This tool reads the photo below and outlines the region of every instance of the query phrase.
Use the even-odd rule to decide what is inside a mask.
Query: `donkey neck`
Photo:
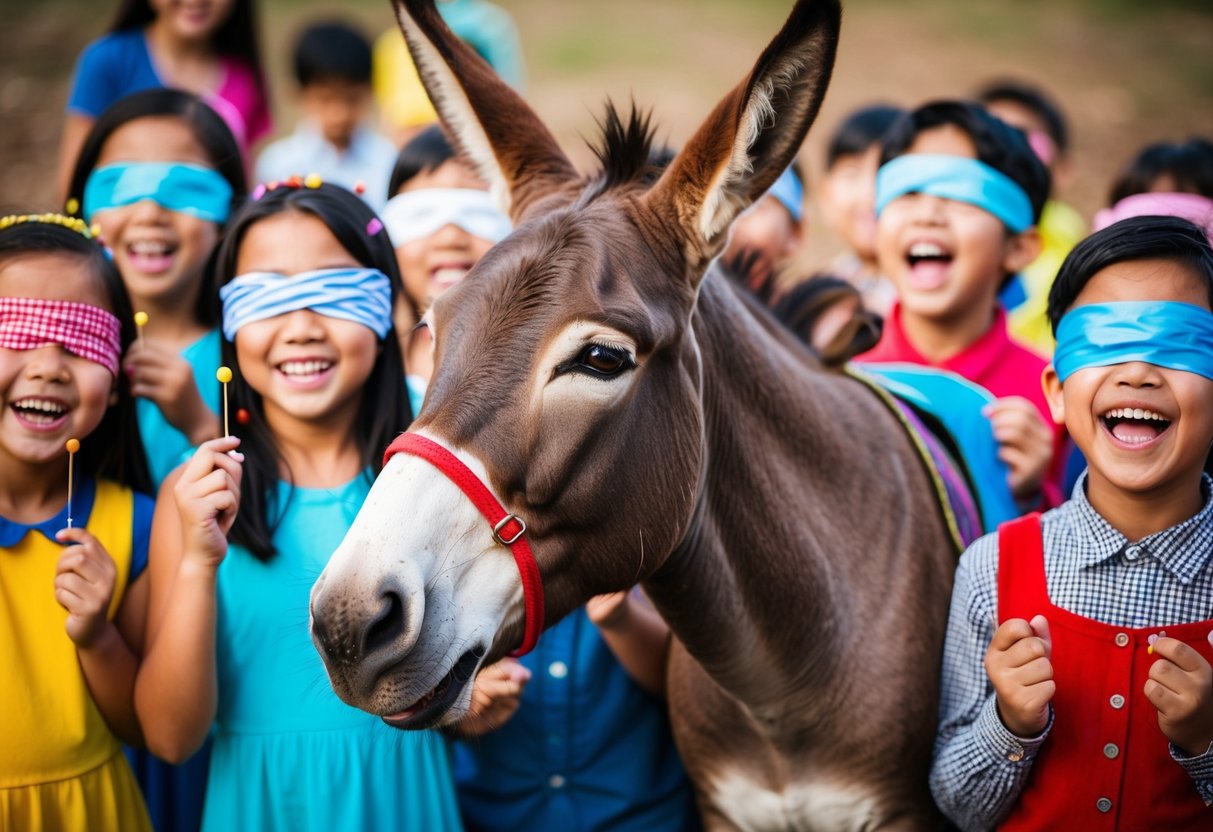
[[[892,420],[872,394],[841,374],[829,371],[804,347],[720,275],[710,272],[704,279],[687,344],[689,373],[697,356],[706,450],[694,517],[681,544],[645,585],[652,599],[690,653],[724,689],[759,712],[765,703],[786,707],[796,702],[790,691],[811,689],[808,679],[825,674],[836,660],[835,638],[847,625],[849,571],[840,560],[854,555],[856,538],[841,533],[862,507],[855,505],[858,478],[871,478],[874,472],[861,470],[856,434],[880,433],[881,420]],[[845,541],[852,543],[841,554],[830,547]]]

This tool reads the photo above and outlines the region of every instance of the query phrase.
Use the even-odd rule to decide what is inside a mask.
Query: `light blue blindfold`
[[[145,200],[151,200],[166,209],[223,225],[229,216],[233,194],[232,187],[222,175],[210,168],[180,163],[119,163],[98,168],[90,174],[83,193],[83,213],[85,221],[91,223],[96,212],[126,206]]]
[[[1213,380],[1213,314],[1207,309],[1180,302],[1148,301],[1082,305],[1066,313],[1059,322],[1053,364],[1062,383],[1077,370],[1139,361],[1166,368],[1194,373]]]
[[[1021,233],[1034,225],[1032,205],[1027,193],[1012,178],[977,160],[959,156],[928,154],[909,154],[892,159],[878,170],[876,186],[876,211],[878,216],[891,201],[908,194],[921,193],[972,204],[995,216],[1014,233]]]
[[[767,194],[777,199],[789,212],[796,223],[801,223],[803,212],[804,191],[802,183],[791,167],[787,167],[767,192]]]
[[[390,280],[382,271],[365,268],[344,268],[312,271],[289,276],[265,272],[253,272],[238,276],[221,288],[219,293],[223,306],[223,334],[228,341],[233,341],[239,329],[248,324],[303,309],[310,309],[324,316],[359,323],[371,329],[382,340],[393,325]]]

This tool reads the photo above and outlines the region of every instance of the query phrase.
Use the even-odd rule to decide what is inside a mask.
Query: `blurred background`
[[[1213,135],[1213,0],[850,0],[846,5],[839,58],[824,109],[800,156],[809,174],[810,204],[814,178],[821,169],[825,138],[846,112],[875,101],[911,106],[932,97],[965,95],[990,78],[1013,76],[1041,85],[1065,106],[1073,136],[1074,182],[1060,195],[1088,217],[1105,203],[1111,178],[1138,148],[1151,141]],[[785,0],[495,0],[513,15],[521,36],[527,75],[525,95],[574,159],[584,168],[591,158],[583,138],[595,136],[594,120],[607,97],[654,110],[660,138],[676,145],[686,139],[718,99],[745,74],[791,8]],[[53,208],[53,176],[69,80],[80,49],[109,28],[116,3],[103,0],[0,0],[0,24],[4,31],[0,73],[0,212]],[[352,0],[342,3],[301,0],[270,0],[261,4],[261,45],[269,76],[277,136],[288,134],[296,123],[288,56],[296,34],[308,23],[335,18],[356,22],[372,37],[394,25],[388,0]],[[810,209],[807,260],[823,262],[837,247]]]

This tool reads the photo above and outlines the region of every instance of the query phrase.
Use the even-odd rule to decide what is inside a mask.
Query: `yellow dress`
[[[67,612],[54,599],[55,568],[63,547],[32,528],[13,544],[0,548],[0,647],[4,652],[0,692],[0,830],[151,830],[143,800],[117,739],[106,724],[90,694],[78,663],[75,646],[65,631]],[[131,569],[134,496],[129,489],[102,480],[91,488],[93,500],[85,526],[114,558],[119,578],[108,613],[111,621],[120,605]],[[77,517],[83,517],[87,494],[77,493]],[[21,531],[8,523],[6,532]]]

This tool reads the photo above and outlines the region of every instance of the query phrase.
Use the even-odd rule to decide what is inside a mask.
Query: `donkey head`
[[[748,78],[727,95],[656,182],[651,183],[647,119],[633,115],[626,124],[609,110],[599,153],[604,169],[594,177],[580,178],[529,106],[444,26],[431,0],[396,0],[398,18],[427,89],[447,129],[511,213],[516,231],[490,251],[461,284],[444,294],[426,316],[435,336],[435,370],[421,414],[411,429],[449,449],[479,477],[509,511],[523,519],[541,572],[547,622],[557,620],[598,593],[628,588],[654,571],[688,532],[705,468],[700,360],[691,324],[701,280],[725,242],[730,222],[764,193],[792,159],[820,105],[833,64],[840,14],[837,2],[799,2]],[[518,646],[524,629],[524,594],[514,559],[463,492],[428,462],[400,453],[386,464],[355,522],[312,591],[312,633],[339,697],[405,728],[452,722],[466,712],[474,669]]]

